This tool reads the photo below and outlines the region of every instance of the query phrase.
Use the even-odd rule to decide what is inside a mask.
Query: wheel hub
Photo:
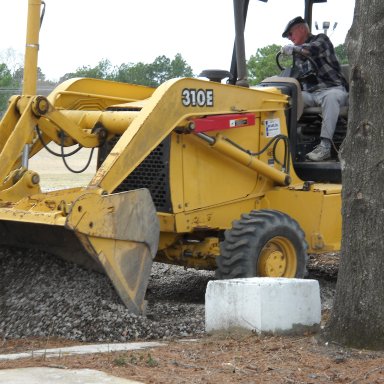
[[[263,248],[260,254],[258,265],[258,275],[266,277],[294,277],[296,269],[296,257],[294,249],[291,243],[286,239],[281,237],[277,237],[270,240]]]
[[[271,250],[269,246],[262,254],[261,256],[264,260],[262,264],[263,267],[261,272],[263,276],[276,277],[282,277],[286,269],[286,259],[282,251],[276,250]]]

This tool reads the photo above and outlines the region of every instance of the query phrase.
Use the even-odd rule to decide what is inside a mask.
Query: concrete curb
[[[139,342],[135,343],[128,343],[106,344],[98,344],[79,346],[54,348],[52,349],[43,349],[20,353],[0,355],[0,361],[10,361],[20,359],[43,357],[48,358],[69,356],[70,355],[75,355],[113,352],[124,351],[137,350],[155,347],[162,347],[167,345],[166,343],[152,342]]]

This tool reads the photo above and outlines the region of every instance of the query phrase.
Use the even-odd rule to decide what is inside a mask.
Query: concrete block
[[[321,315],[320,291],[318,281],[307,279],[269,278],[256,278],[210,281],[207,287],[205,297],[205,328],[208,333],[227,331],[250,331],[258,333],[277,334],[300,334],[310,331],[317,331],[320,325]]]

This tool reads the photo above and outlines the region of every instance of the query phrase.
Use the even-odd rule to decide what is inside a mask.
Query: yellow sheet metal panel
[[[256,188],[257,178],[257,173],[253,170],[246,167],[214,150],[200,139],[192,135],[185,135],[181,138],[183,142],[183,157],[182,161],[183,167],[184,203],[184,210],[189,211],[246,197]],[[258,150],[258,126],[252,126],[226,131],[225,135],[237,143],[252,151]]]
[[[281,165],[284,161],[284,146],[282,142],[268,146],[276,135],[287,135],[284,116],[282,111],[271,111],[262,113],[264,120],[262,128],[260,118],[256,117],[254,125],[220,131],[210,131],[209,136],[215,139],[216,143],[212,147],[202,144],[200,139],[192,135],[182,137],[183,143],[183,176],[185,203],[185,211],[246,197],[253,192],[258,192],[263,188],[269,189],[273,184],[272,182],[258,186],[264,179],[269,179],[272,172],[266,172],[266,177],[261,179],[256,167],[252,167],[252,155],[261,151],[260,158],[267,171],[275,169],[279,171],[282,169]],[[233,149],[233,157],[231,152],[227,157],[227,151],[221,153],[220,147],[217,151],[212,151],[218,142],[224,142],[229,149]],[[236,155],[236,151],[246,156],[250,163],[248,165]],[[274,123],[275,130],[271,132],[272,123]],[[228,143],[227,139],[236,144],[234,145]],[[266,126],[270,128],[268,135]],[[243,148],[244,152],[240,150],[237,146]],[[295,181],[298,178],[294,174]],[[282,174],[284,180],[286,175]],[[268,148],[262,152],[263,148]],[[273,159],[277,158],[279,162]]]
[[[325,240],[324,243],[324,248],[327,247],[333,250],[340,250],[341,245],[342,227],[341,197],[341,195],[336,193],[326,193],[323,200],[323,208],[321,213],[320,222],[320,229],[319,233],[323,235]],[[312,248],[316,251],[319,247],[319,251],[323,250],[322,244],[318,247],[314,243]]]
[[[337,194],[335,195],[341,194],[342,186],[341,184],[333,184],[315,183],[317,184],[313,184],[312,188],[316,191],[323,191],[326,195]]]
[[[175,224],[175,217],[173,214],[169,214],[161,212],[158,212],[157,215],[159,221],[160,229],[161,232],[175,232],[176,229]]]
[[[232,221],[238,219],[242,213],[247,213],[256,208],[256,203],[258,199],[256,195],[252,195],[244,199],[228,201],[224,203],[202,209],[198,209],[179,213],[175,215],[176,230],[178,233],[189,232],[194,230],[213,229],[227,229],[231,227]]]
[[[315,191],[323,192],[323,193],[328,195],[331,194],[336,194],[340,195],[342,190],[342,186],[341,184],[323,183],[315,183],[311,182],[304,185],[305,184],[301,181],[295,184],[290,184],[289,189],[299,190],[308,189]]]
[[[308,252],[319,252],[336,251],[340,249],[341,243],[341,195],[336,193],[326,194],[327,189],[306,191],[283,188],[277,188],[274,190],[268,191],[265,196],[260,202],[260,208],[275,209],[288,214],[298,222],[305,233],[309,247]]]

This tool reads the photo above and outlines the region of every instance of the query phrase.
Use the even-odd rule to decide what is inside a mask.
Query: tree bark
[[[377,350],[384,349],[384,222],[384,78],[383,74],[384,64],[384,2],[380,0],[356,0],[353,25],[347,36],[348,57],[351,69],[350,86],[350,100],[348,130],[341,152],[342,176],[343,183],[342,202],[343,224],[341,258],[334,307],[326,329],[327,338],[347,346]]]

